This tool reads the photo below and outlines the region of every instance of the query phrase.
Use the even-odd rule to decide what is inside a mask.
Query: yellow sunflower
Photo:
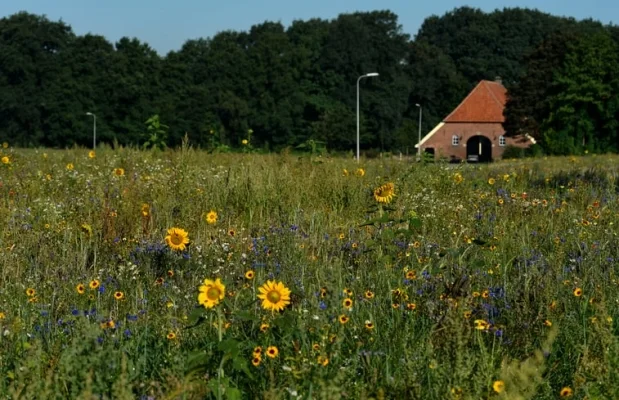
[[[1,160],[3,164],[9,164],[10,162],[10,160],[8,156],[3,156]]]
[[[81,283],[76,286],[76,290],[80,295],[85,293],[85,286]]]
[[[125,175],[125,170],[122,168],[116,168],[113,170],[113,174],[116,176],[121,177]]]
[[[225,286],[218,277],[215,281],[207,279],[204,280],[203,285],[199,289],[198,302],[206,308],[211,308],[218,304],[225,296]]]
[[[262,360],[261,356],[258,356],[254,355],[252,359],[252,365],[256,367],[257,367],[261,364]]]
[[[186,246],[189,242],[188,236],[188,232],[180,228],[171,228],[167,230],[167,235],[165,239],[166,244],[173,250],[181,251],[185,250]]]
[[[395,188],[394,183],[390,182],[379,187],[374,190],[374,197],[377,202],[386,204],[390,203],[395,195]]]
[[[95,280],[97,279],[93,280],[89,283],[90,290],[91,289],[96,289],[98,288],[100,284],[99,280]]]
[[[496,380],[498,381],[494,381],[493,386],[492,384],[493,389],[496,393],[500,393],[504,391],[505,389],[505,385],[504,381],[500,380]]]
[[[275,346],[269,346],[266,351],[266,355],[271,358],[275,358],[278,356],[279,352],[278,348]]]
[[[66,169],[70,171],[74,170],[74,165],[73,163],[69,163],[66,165]]]
[[[32,288],[28,288],[27,290],[26,288],[26,295],[29,297],[34,297],[36,294],[36,290]]]
[[[124,293],[120,291],[116,291],[114,294],[114,298],[117,300],[122,300],[124,297]]]
[[[218,215],[216,211],[212,210],[208,212],[206,216],[206,220],[208,224],[215,224],[217,221]]]
[[[170,340],[175,340],[177,336],[176,335],[174,332],[169,332],[166,336],[167,339]]]
[[[560,396],[563,397],[571,397],[573,394],[573,390],[569,387],[563,387],[560,392]]]
[[[89,151],[88,156],[90,159],[94,159],[96,156],[96,154],[94,150],[90,150],[92,151]]]
[[[290,302],[290,296],[291,292],[282,282],[268,281],[259,288],[260,293],[257,297],[262,300],[262,307],[267,310],[280,311],[284,309]]]
[[[249,270],[245,272],[245,278],[249,280],[255,279],[254,278],[255,274],[253,270]]]

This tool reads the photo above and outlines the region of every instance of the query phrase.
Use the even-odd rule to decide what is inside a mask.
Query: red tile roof
[[[504,122],[503,112],[506,101],[506,89],[501,83],[493,81],[482,80],[455,109],[442,122],[487,122],[500,123]]]

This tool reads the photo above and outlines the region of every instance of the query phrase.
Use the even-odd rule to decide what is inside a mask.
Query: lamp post
[[[90,112],[87,112],[86,115],[94,117],[93,118],[93,150],[96,150],[96,115]]]
[[[421,156],[421,134],[422,114],[422,107],[419,103],[415,104],[419,109],[419,116],[418,135],[418,145],[417,143],[418,151],[418,157],[420,160]]]
[[[357,92],[357,98],[356,111],[357,121],[356,154],[357,162],[361,161],[360,160],[360,144],[359,146],[360,138],[360,123],[359,100],[359,84],[362,79],[368,77],[374,77],[379,76],[379,73],[373,72],[360,76],[357,80],[357,86],[356,84]]]

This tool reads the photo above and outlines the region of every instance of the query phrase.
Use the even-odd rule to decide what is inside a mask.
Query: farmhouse
[[[432,154],[436,158],[447,158],[453,161],[463,160],[485,162],[502,157],[504,151],[507,146],[527,147],[534,143],[533,139],[527,136],[511,137],[506,137],[502,124],[504,120],[503,111],[505,107],[507,91],[499,80],[494,81],[482,80],[450,114],[424,137],[416,147],[421,146],[422,151]]]

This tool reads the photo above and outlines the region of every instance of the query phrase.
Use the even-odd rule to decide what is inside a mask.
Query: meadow
[[[166,152],[129,149],[24,150],[5,147],[0,152],[0,397],[27,399],[247,399],[561,399],[619,399],[618,285],[619,157],[598,155],[497,162],[487,165],[418,164],[392,159],[361,160],[281,154],[210,154],[187,147]]]

